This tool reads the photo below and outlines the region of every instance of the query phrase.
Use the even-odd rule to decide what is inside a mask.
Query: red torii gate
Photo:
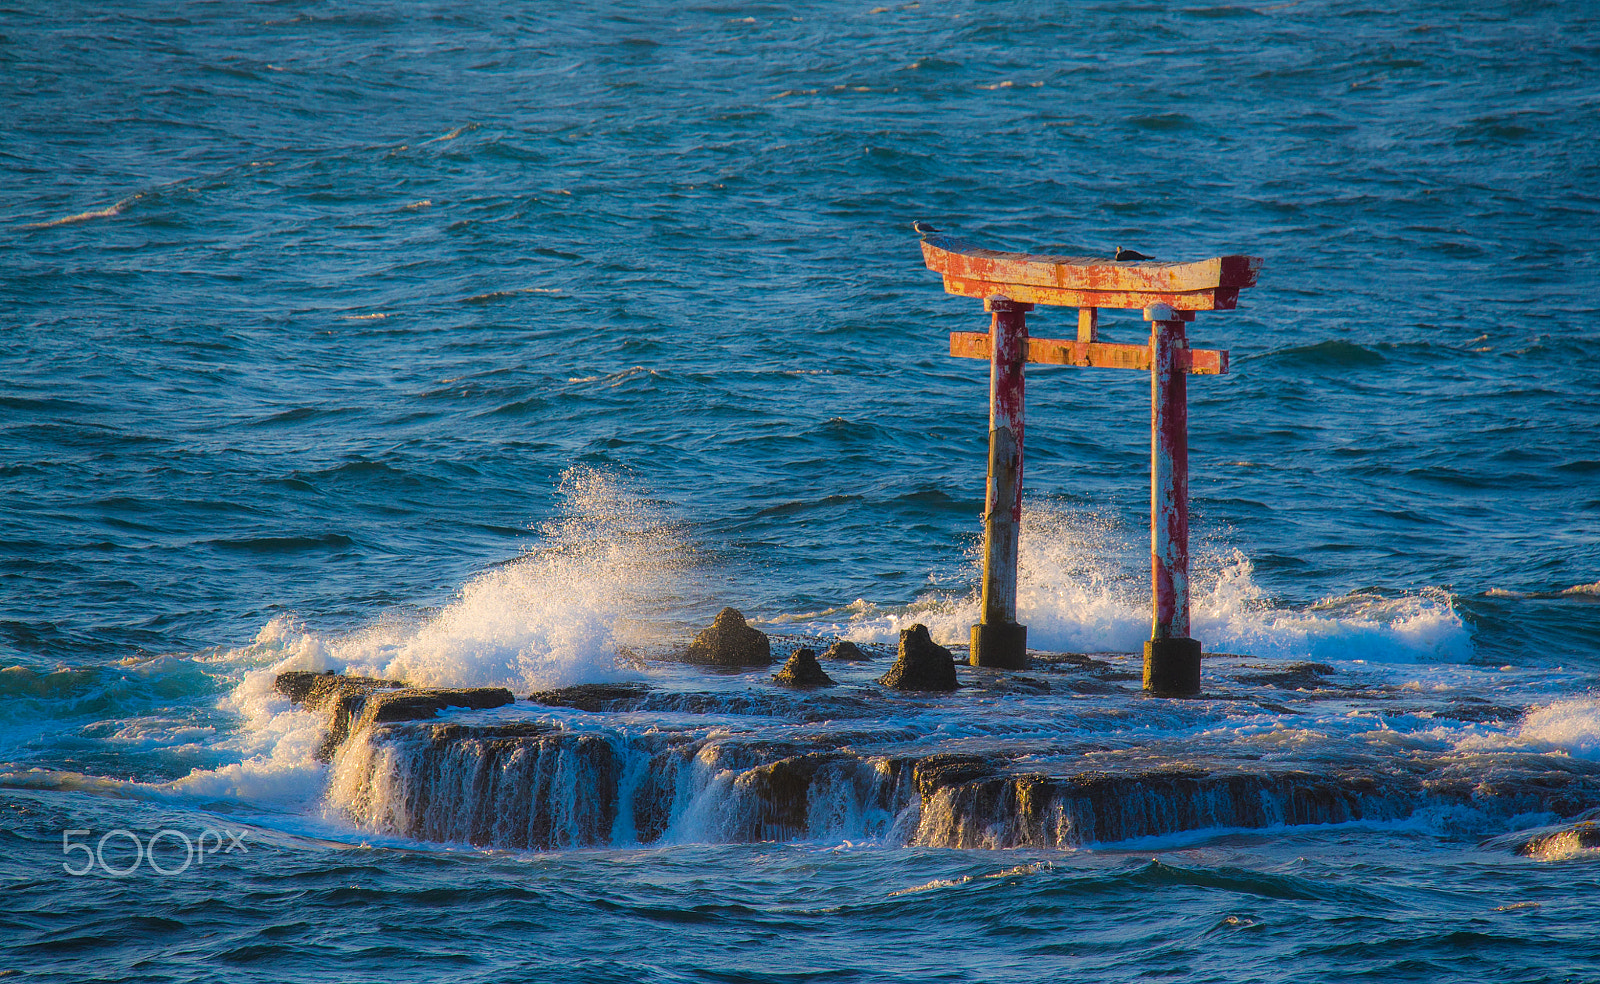
[[[1201,643],[1189,637],[1187,457],[1187,374],[1222,374],[1228,372],[1228,352],[1189,349],[1185,329],[1196,311],[1232,310],[1241,289],[1255,286],[1261,258],[1227,256],[1192,262],[1119,261],[990,250],[948,235],[924,234],[921,246],[928,269],[942,273],[946,292],[981,299],[992,316],[990,332],[951,332],[950,355],[991,360],[990,429],[981,622],[971,630],[971,664],[1018,669],[1027,667],[1026,627],[1016,623],[1016,576],[1022,499],[1024,363],[1146,370],[1151,372],[1151,543],[1153,598],[1152,637],[1144,646],[1144,689],[1161,694],[1195,694],[1200,690]],[[1152,330],[1149,345],[1102,343],[1097,335],[1100,308],[1141,309]],[[1077,340],[1028,338],[1025,316],[1037,303],[1079,308]]]

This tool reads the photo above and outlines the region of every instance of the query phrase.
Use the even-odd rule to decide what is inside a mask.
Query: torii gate
[[[971,629],[971,665],[1010,668],[1027,667],[1026,627],[1016,623],[1016,578],[1022,497],[1024,362],[1149,371],[1151,375],[1151,544],[1153,599],[1152,635],[1144,650],[1144,688],[1158,694],[1195,694],[1200,690],[1201,643],[1189,637],[1187,447],[1187,374],[1222,374],[1228,372],[1228,351],[1189,349],[1185,327],[1197,311],[1234,310],[1240,289],[1254,286],[1262,261],[1257,257],[1227,256],[1192,262],[1117,261],[990,250],[951,236],[926,233],[921,244],[927,267],[942,274],[947,293],[982,299],[992,316],[990,332],[951,332],[950,355],[991,360],[990,427],[981,622]],[[1149,345],[1102,343],[1097,335],[1100,308],[1141,309],[1152,330]],[[1036,304],[1078,307],[1077,340],[1028,338],[1025,315]]]

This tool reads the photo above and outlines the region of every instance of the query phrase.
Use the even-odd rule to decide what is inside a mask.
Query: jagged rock
[[[801,687],[832,686],[836,684],[823,670],[818,662],[814,651],[808,648],[797,648],[791,655],[778,674],[774,675],[774,681],[782,686]]]
[[[951,691],[958,688],[953,655],[950,650],[933,642],[926,627],[919,623],[901,632],[896,662],[878,682],[884,686],[901,690]]]
[[[711,625],[697,635],[684,656],[684,661],[705,665],[732,667],[771,665],[770,643],[766,634],[749,626],[740,611],[727,606],[716,616]]]
[[[831,660],[861,661],[873,659],[872,655],[865,652],[853,642],[841,639],[836,641],[823,653],[821,658]]]

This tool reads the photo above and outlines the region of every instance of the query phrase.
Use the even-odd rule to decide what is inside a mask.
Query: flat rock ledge
[[[769,666],[772,662],[769,639],[766,634],[748,625],[742,613],[732,607],[725,607],[715,618],[710,626],[700,632],[689,646],[682,661],[709,666],[736,667]]]
[[[372,694],[366,701],[362,715],[362,723],[379,723],[423,720],[435,717],[439,711],[450,708],[475,709],[489,709],[513,703],[514,697],[510,690],[503,688],[468,688],[464,689],[409,689]]]
[[[429,719],[445,708],[488,709],[514,702],[513,694],[505,688],[432,689],[406,687],[402,682],[336,674],[290,671],[276,677],[274,688],[293,702],[312,710],[324,711],[327,717],[327,731],[315,755],[319,760],[328,761],[350,735],[375,724]]]
[[[375,690],[405,688],[404,682],[357,676],[348,676],[332,671],[322,673],[307,671],[290,671],[277,675],[274,684],[275,691],[310,710],[319,710],[328,704],[348,695],[369,693]]]
[[[779,685],[791,687],[810,687],[835,686],[835,681],[831,679],[821,667],[813,650],[808,648],[798,648],[793,652],[780,671],[773,679]]]
[[[881,686],[904,691],[953,691],[959,688],[954,665],[954,657],[950,650],[933,642],[925,625],[919,623],[901,631],[896,662],[878,681]]]
[[[629,683],[603,684],[583,684],[552,690],[534,692],[527,698],[531,702],[547,706],[571,708],[588,712],[599,712],[637,709],[655,690],[649,685],[642,683]]]

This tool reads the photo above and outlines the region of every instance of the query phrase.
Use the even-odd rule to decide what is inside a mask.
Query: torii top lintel
[[[1255,286],[1262,258],[1234,255],[1189,262],[1123,261],[1002,251],[985,248],[952,236],[935,234],[924,237],[921,246],[928,269],[942,273],[946,293],[983,299],[999,296],[1016,302],[1084,308],[1141,309],[1163,303],[1178,311],[1234,310],[1240,289]]]

